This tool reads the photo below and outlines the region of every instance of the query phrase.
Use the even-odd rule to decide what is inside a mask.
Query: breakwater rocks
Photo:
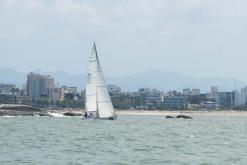
[[[82,114],[81,113],[71,112],[66,112],[62,114],[65,116],[82,116]]]
[[[22,105],[13,105],[5,104],[1,104],[0,107],[0,116],[51,116],[45,111],[43,111],[39,109],[31,107],[32,106]]]
[[[177,116],[176,117],[176,118],[189,119],[194,119],[192,117],[185,115],[179,115]]]
[[[175,116],[173,116],[167,115],[166,118],[175,118]]]

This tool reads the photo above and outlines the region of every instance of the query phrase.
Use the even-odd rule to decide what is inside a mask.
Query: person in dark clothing
[[[85,112],[84,117],[87,118],[88,117],[87,112]]]

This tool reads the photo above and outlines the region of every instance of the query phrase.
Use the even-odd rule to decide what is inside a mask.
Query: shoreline
[[[151,116],[176,116],[180,115],[195,116],[222,116],[220,117],[229,116],[238,116],[247,117],[247,111],[226,110],[214,111],[199,110],[197,111],[175,111],[155,110],[131,110],[123,109],[121,110],[116,110],[116,115],[122,115]],[[0,116],[52,116],[56,115],[75,116],[80,116],[84,114],[85,110],[86,109],[73,109],[53,110],[43,110],[33,109],[32,107],[24,106],[20,105],[20,106],[15,107],[9,106],[11,107],[0,107]]]
[[[151,111],[135,110],[131,111],[125,110],[121,110],[123,111],[116,111],[117,115],[144,115],[161,116],[174,116],[181,115],[198,116],[242,116],[247,117],[247,111],[235,111],[231,110],[227,111]]]
[[[151,111],[145,110],[116,110],[116,114],[119,115],[130,115],[155,116],[175,116],[180,115],[199,116],[240,116],[247,117],[247,111],[236,111],[232,110],[218,111],[167,111],[149,110]],[[66,110],[51,110],[47,112],[61,113],[70,112],[77,114],[83,114],[84,110],[68,110],[64,109]]]

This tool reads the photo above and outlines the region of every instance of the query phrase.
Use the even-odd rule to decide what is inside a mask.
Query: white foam
[[[58,113],[54,113],[48,112],[48,114],[54,117],[66,117],[62,114]]]

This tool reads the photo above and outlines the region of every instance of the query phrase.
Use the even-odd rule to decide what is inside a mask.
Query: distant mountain
[[[58,72],[51,73],[51,74],[54,78],[56,83],[58,83],[58,85],[62,85],[75,86],[80,88],[81,89],[85,88],[86,76],[87,75],[82,74],[76,75],[70,74],[62,71],[58,71]]]
[[[193,78],[179,73],[168,71],[150,71],[146,72],[140,73],[127,77],[115,78],[116,77],[110,78],[107,79],[111,83],[117,84],[124,89],[133,91],[141,87],[149,87],[158,89],[163,90],[180,90],[180,91],[184,88],[197,88],[201,89],[202,92],[206,92],[209,91],[211,86],[218,86],[219,90],[224,91],[230,91],[234,89],[234,85],[235,83],[240,87],[242,87],[246,85],[246,83],[236,79],[224,79],[220,78],[216,79],[212,78],[208,79],[207,78],[203,79]]]
[[[24,83],[25,85],[26,79],[26,78],[24,74],[15,70],[6,68],[0,68],[0,83],[6,83],[15,84],[19,87],[21,87]]]
[[[199,88],[203,92],[209,91],[211,85],[218,86],[221,91],[229,91],[233,90],[235,81],[238,87],[242,87],[246,85],[246,83],[236,79],[222,79],[220,78],[216,79],[210,78],[212,79],[203,79],[193,78],[179,73],[168,71],[149,71],[147,72],[139,73],[131,76],[125,77],[106,77],[108,84],[115,84],[121,87],[125,91],[135,91],[139,88],[143,88],[147,87],[154,88],[161,90],[181,90],[184,88]],[[61,71],[50,73],[55,79],[55,83],[61,85],[76,86],[80,89],[85,89],[86,75],[82,74],[75,75],[71,74]],[[12,69],[0,69],[0,83],[8,83],[17,84],[20,88],[26,81],[26,74],[16,71]],[[48,74],[39,70],[37,72],[44,74]]]

